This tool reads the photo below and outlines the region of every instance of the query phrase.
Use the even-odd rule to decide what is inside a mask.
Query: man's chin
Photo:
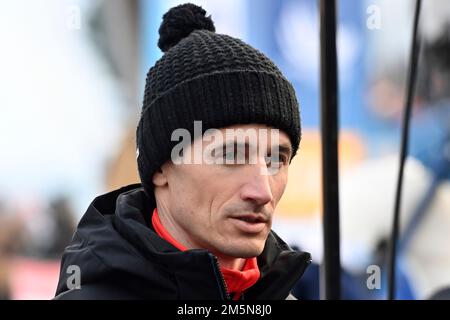
[[[246,246],[245,248],[241,247],[232,248],[228,247],[225,253],[229,256],[231,256],[237,258],[251,258],[259,256],[262,252],[264,248],[264,245],[257,245],[250,247]]]

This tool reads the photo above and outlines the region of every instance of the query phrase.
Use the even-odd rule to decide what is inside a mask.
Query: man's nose
[[[270,184],[270,175],[264,173],[267,169],[265,166],[263,169],[262,165],[252,165],[251,174],[246,183],[241,190],[241,198],[244,200],[249,200],[254,202],[258,205],[264,205],[269,202],[273,201],[273,197]]]

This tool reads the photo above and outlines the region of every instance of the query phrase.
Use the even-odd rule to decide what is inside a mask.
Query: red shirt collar
[[[242,270],[229,269],[222,267],[220,268],[229,292],[234,294],[234,299],[237,300],[243,292],[255,284],[258,280],[260,276],[260,272],[257,263],[257,258],[246,259],[246,260]],[[157,208],[155,208],[152,217],[152,224],[157,234],[164,239],[173,245],[181,251],[189,250],[173,238],[162,224],[159,218]]]

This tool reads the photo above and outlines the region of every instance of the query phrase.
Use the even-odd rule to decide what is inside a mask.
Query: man
[[[288,167],[299,146],[301,132],[298,105],[293,88],[273,63],[261,53],[240,40],[216,33],[211,19],[201,7],[186,4],[171,9],[163,17],[158,45],[166,53],[148,72],[140,122],[137,129],[137,162],[142,185],[131,185],[96,198],[89,207],[63,257],[60,278],[56,294],[59,299],[285,299],[310,262],[310,254],[291,250],[271,229],[273,214],[287,183]]]

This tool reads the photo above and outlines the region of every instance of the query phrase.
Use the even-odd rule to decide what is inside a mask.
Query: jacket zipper
[[[216,256],[212,254],[209,254],[212,259],[213,263],[213,267],[215,272],[216,277],[219,281],[220,286],[224,297],[225,297],[225,300],[231,300],[227,285],[221,272],[218,260]]]

